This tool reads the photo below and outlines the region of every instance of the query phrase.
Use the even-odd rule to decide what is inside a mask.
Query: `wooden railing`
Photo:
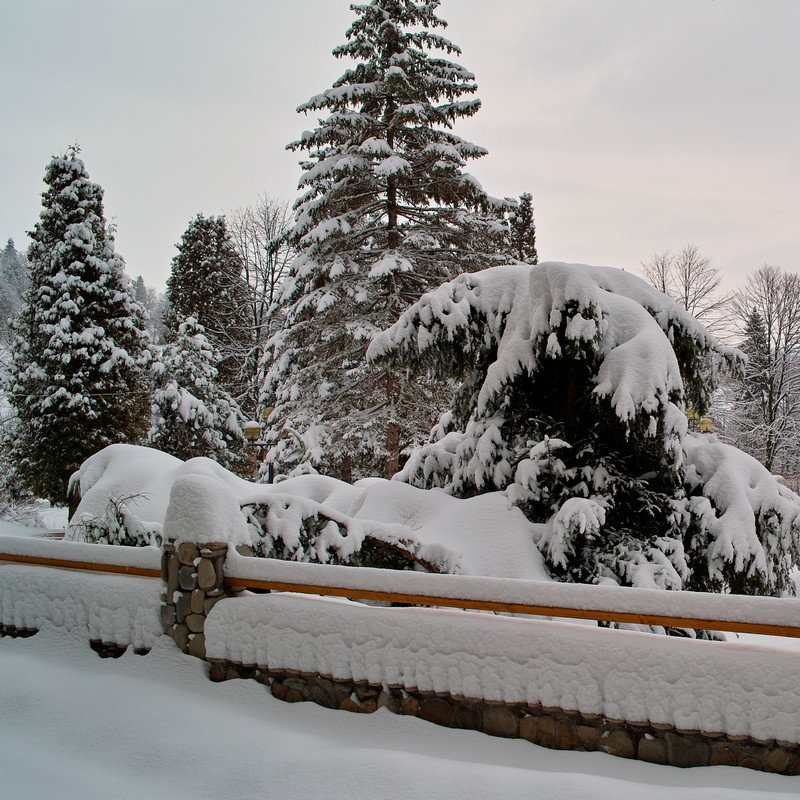
[[[225,584],[234,590],[254,589],[382,601],[417,606],[428,606],[679,628],[702,629],[800,638],[800,601],[791,599],[714,595],[689,592],[667,592],[616,587],[602,587],[501,579],[477,579],[465,576],[433,575],[374,569],[330,566],[241,557],[236,554],[226,565]],[[0,561],[48,567],[158,578],[161,570],[141,563],[143,555],[152,564],[156,557],[151,548],[133,548],[13,538],[14,548],[8,548],[10,538],[0,538]],[[680,613],[703,603],[713,604],[710,613]],[[73,548],[77,557],[89,551],[99,560],[60,557]],[[536,601],[518,601],[507,598],[520,594],[543,598]],[[382,584],[404,585],[403,591],[382,589]],[[129,556],[119,560],[139,563],[115,563],[114,554]],[[624,608],[607,608],[616,598]],[[493,589],[497,590],[495,598],[485,596]],[[713,613],[730,608],[734,613]]]
[[[16,554],[2,553],[2,539],[0,539],[0,561],[74,570],[91,571],[156,578],[160,577],[160,570],[152,568],[114,564],[99,563]]]
[[[761,623],[741,622],[690,617],[649,614],[558,606],[481,600],[467,596],[452,598],[433,594],[427,595],[325,586],[311,584],[226,577],[226,585],[238,589],[253,589],[288,592],[390,602],[418,606],[435,606],[526,615],[590,620],[644,625],[782,636],[800,638],[800,627]]]

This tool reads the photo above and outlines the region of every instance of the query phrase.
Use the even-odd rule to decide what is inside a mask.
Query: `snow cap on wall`
[[[223,482],[211,475],[191,474],[178,478],[173,484],[164,522],[164,540],[199,543],[228,542],[234,544],[250,543],[251,536],[247,525],[242,516],[237,498]]]

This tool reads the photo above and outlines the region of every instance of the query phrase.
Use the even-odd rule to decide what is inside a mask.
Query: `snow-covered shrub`
[[[800,500],[745,454],[687,434],[686,405],[705,411],[721,369],[737,367],[742,355],[719,344],[705,328],[675,302],[632,275],[616,269],[550,262],[537,267],[505,266],[460,276],[423,296],[392,327],[374,339],[368,355],[444,379],[466,375],[452,403],[451,413],[430,443],[413,456],[397,478],[425,488],[437,486],[460,498],[501,489],[534,522],[546,523],[537,543],[553,575],[559,579],[667,588],[693,587],[761,593],[792,592],[787,567],[797,547]],[[760,489],[731,496],[721,476],[738,470],[750,475]]]
[[[687,588],[718,591],[725,589],[738,593],[771,594],[782,591],[795,594],[791,574],[800,556],[800,502],[797,495],[784,485],[754,458],[732,446],[720,442],[713,436],[694,434],[684,438],[686,505],[689,511],[689,530],[686,538],[691,575]]]
[[[49,506],[48,502],[33,495],[25,483],[23,475],[15,467],[14,444],[19,435],[19,421],[4,409],[4,398],[0,397],[0,519],[33,528],[48,528],[44,513]],[[0,370],[4,367],[0,363]]]
[[[98,516],[86,513],[82,514],[71,521],[69,539],[76,541],[103,544],[140,547],[150,545],[161,546],[161,524],[142,521],[130,508],[131,502],[138,499],[138,495],[109,497],[103,514]]]
[[[430,572],[456,573],[459,567],[457,556],[446,548],[433,545],[425,545],[405,526],[358,520],[325,507],[307,498],[276,494],[267,502],[256,503],[244,507],[248,521],[257,529],[253,539],[253,549],[256,556],[315,563],[378,567],[392,569],[413,569],[419,566]]]
[[[18,523],[29,527],[46,528],[46,522],[42,514],[43,508],[47,505],[45,501],[34,500],[30,499],[20,500],[12,498],[7,491],[0,487],[0,520]]]
[[[543,526],[530,523],[518,508],[509,508],[504,495],[498,492],[465,499],[382,479],[365,479],[352,485],[317,473],[288,478],[277,484],[255,484],[242,479],[208,458],[195,458],[185,462],[152,448],[113,444],[86,460],[72,477],[71,486],[80,492],[80,502],[67,531],[67,539],[123,543],[148,543],[150,531],[157,542],[158,534],[188,536],[205,536],[252,546],[255,555],[310,562],[376,566],[538,580],[547,579],[547,572],[534,542]]]

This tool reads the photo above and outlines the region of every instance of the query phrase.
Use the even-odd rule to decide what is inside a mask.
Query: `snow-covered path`
[[[369,716],[327,710],[312,704],[289,705],[275,700],[256,682],[209,683],[203,663],[179,653],[171,642],[162,638],[148,657],[126,654],[119,660],[100,660],[85,644],[66,634],[49,630],[29,639],[0,639],[0,771],[4,799],[31,800],[52,796],[63,800],[232,799],[327,800],[435,799],[574,800],[592,798],[615,800],[738,800],[796,798],[800,789],[800,780],[724,767],[682,770],[626,761],[605,755],[550,751],[522,741],[496,739],[474,732],[443,729],[414,718],[396,716],[383,709]]]

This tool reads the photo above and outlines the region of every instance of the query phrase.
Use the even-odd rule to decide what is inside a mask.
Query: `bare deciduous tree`
[[[691,243],[685,246],[677,253],[667,250],[652,255],[649,261],[641,264],[644,276],[655,288],[673,298],[711,331],[719,332],[724,325],[723,312],[732,300],[732,293],[721,292],[721,277],[719,268],[714,265],[711,258],[702,254],[698,246]]]
[[[243,273],[250,290],[248,315],[253,334],[254,347],[246,361],[250,375],[256,376],[263,353],[263,345],[280,323],[275,308],[278,292],[294,254],[286,235],[292,223],[291,211],[288,203],[263,193],[254,204],[239,207],[227,215],[228,228],[243,265]],[[259,389],[259,380],[255,378],[252,387],[250,403],[244,402],[245,406],[255,406]]]
[[[235,245],[243,262],[244,276],[251,288],[251,317],[254,329],[261,332],[268,323],[270,309],[277,297],[277,291],[286,274],[288,266],[293,256],[292,250],[286,241],[286,234],[292,222],[289,204],[263,193],[254,204],[237,208],[227,216],[228,225]]]
[[[642,271],[646,280],[659,291],[672,297],[673,281],[673,266],[674,256],[670,250],[664,250],[653,254],[648,262],[641,262]]]
[[[729,386],[725,403],[727,410],[723,437],[755,456],[769,469],[781,471],[789,477],[796,473],[800,459],[800,306],[800,275],[769,265],[764,265],[751,274],[742,288],[735,293],[731,306],[739,324],[741,346],[748,356],[748,364],[744,375]]]

